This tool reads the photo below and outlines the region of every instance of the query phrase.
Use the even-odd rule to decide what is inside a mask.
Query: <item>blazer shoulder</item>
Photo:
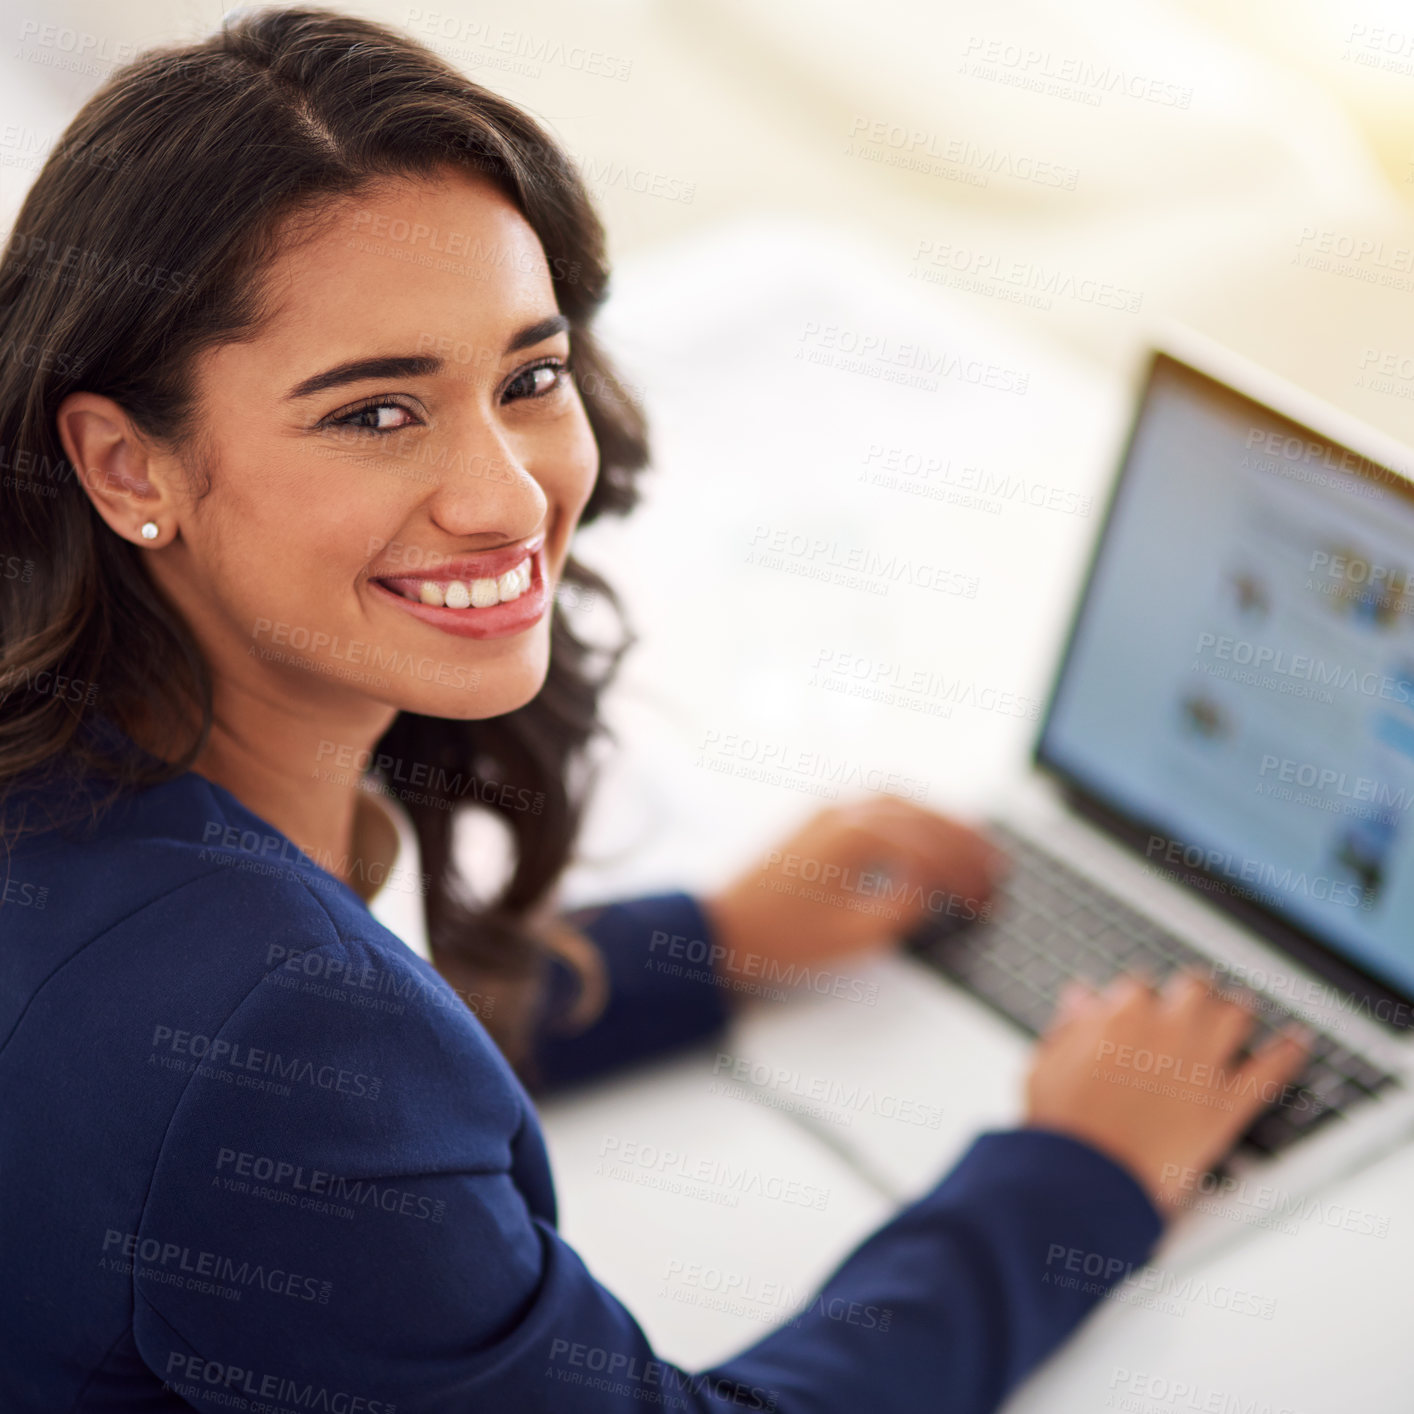
[[[351,861],[313,858],[226,790],[192,771],[168,781],[130,794],[113,803],[98,818],[29,840],[25,869],[52,886],[50,891],[68,904],[76,938],[93,937],[142,911],[150,924],[165,917],[169,926],[239,946],[241,938],[302,930],[319,943],[355,938],[395,951],[411,951],[372,916],[363,900],[337,876]],[[81,897],[70,881],[84,880]]]

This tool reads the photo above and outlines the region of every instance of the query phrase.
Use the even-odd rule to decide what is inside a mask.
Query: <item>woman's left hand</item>
[[[761,976],[765,961],[785,967],[894,943],[927,916],[964,921],[987,916],[989,892],[1005,863],[1005,854],[972,828],[900,798],[887,795],[823,810],[724,890],[701,901],[727,954],[717,965],[725,975]]]

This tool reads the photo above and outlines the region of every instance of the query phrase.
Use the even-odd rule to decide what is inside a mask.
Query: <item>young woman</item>
[[[656,1358],[634,1320],[558,1236],[547,1157],[525,1083],[548,1087],[704,1038],[724,1024],[733,981],[873,943],[871,920],[847,908],[756,887],[761,870],[710,900],[674,892],[557,920],[550,897],[573,840],[598,697],[617,656],[575,635],[570,603],[600,586],[569,554],[578,523],[632,507],[644,427],[591,334],[607,282],[602,233],[570,164],[531,119],[392,31],[325,12],[247,13],[205,43],[146,54],[90,99],[33,185],[0,265],[0,788],[7,853],[0,923],[1,1406],[8,1411],[324,1408],[373,1414],[747,1408],[799,1411],[989,1410],[1085,1316],[1104,1283],[1058,1280],[1057,1250],[1107,1277],[1144,1259],[1174,1207],[1164,1172],[1213,1164],[1303,1057],[1294,1038],[1243,1056],[1252,1015],[1189,977],[1157,994],[1140,978],[1072,993],[1037,1055],[1023,1128],[982,1136],[951,1174],[852,1253],[804,1314],[717,1369],[692,1375]],[[973,831],[898,801],[819,815],[787,849],[980,900],[993,855]],[[1107,1081],[1096,1056],[1137,1040],[1197,1064],[1239,1066],[1244,1082],[1227,1110],[1178,1085],[1163,1097]],[[511,862],[503,885],[477,893],[452,864],[456,820],[478,807],[502,824]],[[718,970],[704,978],[650,965],[663,934],[711,946]],[[830,1317],[853,1302],[891,1310],[888,1327]],[[366,787],[365,774],[404,797],[389,813]]]

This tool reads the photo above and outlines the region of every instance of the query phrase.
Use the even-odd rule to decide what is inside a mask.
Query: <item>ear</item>
[[[88,392],[74,392],[62,401],[56,413],[57,431],[66,454],[97,512],[117,535],[148,548],[163,548],[177,536],[177,492],[179,468],[172,457],[159,453],[145,441],[126,412],[112,398]],[[156,537],[143,536],[141,527],[150,521],[158,527]]]

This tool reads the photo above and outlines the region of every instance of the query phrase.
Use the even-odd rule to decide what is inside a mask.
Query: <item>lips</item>
[[[427,623],[453,635],[476,638],[500,637],[523,631],[541,618],[549,601],[543,558],[544,533],[527,541],[482,555],[432,559],[427,569],[412,575],[379,576],[369,581],[376,595]]]
[[[428,583],[444,586],[456,582],[470,584],[478,580],[497,580],[520,565],[544,547],[544,531],[518,544],[477,555],[451,557],[433,553],[426,556],[426,565],[409,565],[406,572],[375,577],[376,581],[411,599],[419,599],[421,584]],[[413,556],[410,550],[404,556],[405,562]]]
[[[527,556],[516,566],[497,577],[487,576],[446,581],[431,579],[414,580],[403,578],[380,582],[407,598],[429,605],[459,609],[492,607],[499,603],[512,602],[529,589],[532,578],[531,558]]]

